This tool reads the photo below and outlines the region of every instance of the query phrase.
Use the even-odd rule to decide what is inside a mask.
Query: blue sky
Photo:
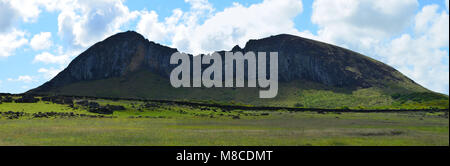
[[[346,1],[332,0],[241,0],[228,1],[222,0],[158,0],[134,1],[100,0],[96,1],[80,0],[43,0],[38,2],[30,0],[0,0],[0,92],[21,93],[38,86],[49,80],[68,65],[73,58],[93,44],[117,32],[129,30],[137,31],[149,39],[191,53],[203,53],[218,50],[228,50],[237,44],[243,46],[248,39],[260,38],[283,33],[289,33],[342,46],[362,53],[392,66],[417,82],[432,90],[448,94],[449,78],[449,35],[448,0],[414,0],[394,1],[350,0]]]

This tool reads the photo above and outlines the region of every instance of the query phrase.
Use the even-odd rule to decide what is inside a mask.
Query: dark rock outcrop
[[[89,102],[88,107],[91,108],[99,108],[100,106],[101,105],[95,102]]]
[[[111,105],[107,104],[106,106],[101,106],[99,103],[95,102],[90,102],[87,100],[82,100],[75,103],[81,106],[86,107],[88,108],[86,109],[90,112],[102,114],[111,114],[115,111],[125,110],[125,108],[124,106],[116,105]]]
[[[72,105],[73,103],[73,98],[71,97],[54,96],[53,96],[45,96],[44,98],[43,96],[41,100],[44,101],[51,102],[57,104],[63,104]]]
[[[251,51],[258,52],[278,52],[279,56],[278,60],[279,76],[279,81],[289,81],[303,79],[321,83],[327,85],[342,87],[370,87],[388,80],[393,81],[404,81],[413,82],[393,68],[380,62],[355,52],[343,48],[328,44],[291,35],[284,34],[258,40],[250,40],[243,49],[233,48],[243,52]]]
[[[149,70],[153,72],[158,73],[162,76],[168,76],[172,70],[169,66],[170,55],[177,51],[177,50],[154,43],[147,40],[141,35],[132,31],[127,31],[129,32],[120,33],[110,37],[105,40],[94,45],[81,54],[70,63],[69,66],[50,81],[36,89],[32,90],[32,92],[37,92],[46,91],[46,89],[63,86],[72,83],[80,81],[104,79],[105,78],[126,76],[129,73],[141,70]]]
[[[35,96],[29,95],[25,95],[20,98],[15,100],[16,103],[36,103],[41,100],[38,100],[40,99],[33,97]]]
[[[125,110],[125,107],[120,105],[109,105],[109,104],[104,107],[110,110],[115,111]]]
[[[89,105],[89,101],[85,100],[80,101],[76,102],[76,104],[87,107]]]
[[[88,107],[89,107],[88,111],[90,112],[102,114],[113,114],[114,110],[115,111],[125,110],[125,107],[121,106],[111,105],[101,106],[94,102],[90,102]]]
[[[10,96],[6,96],[2,98],[1,101],[7,103],[11,103],[13,100],[14,99]]]

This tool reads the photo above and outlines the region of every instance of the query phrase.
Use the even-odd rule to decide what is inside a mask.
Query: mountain
[[[284,34],[269,37],[262,39],[248,41],[243,49],[236,45],[231,51],[278,52],[279,80],[279,89],[277,97],[272,99],[259,99],[257,88],[174,88],[170,85],[169,76],[172,69],[177,66],[169,64],[170,56],[178,50],[149,41],[139,34],[133,31],[127,31],[112,36],[92,46],[73,60],[68,67],[51,80],[40,86],[27,92],[28,94],[93,96],[181,100],[187,100],[251,104],[256,105],[261,105],[334,108],[339,107],[401,107],[406,105],[415,107],[430,106],[448,106],[448,96],[432,92],[422,87],[393,68],[385,64],[353,51],[332,45],[292,35]],[[224,51],[219,51],[219,53],[224,58]],[[419,96],[418,100],[413,99]]]

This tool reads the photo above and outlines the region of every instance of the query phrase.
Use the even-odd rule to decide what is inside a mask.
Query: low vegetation
[[[346,108],[336,111],[317,110],[307,109],[299,111],[284,109],[265,109],[261,107],[245,106],[236,103],[231,106],[221,103],[211,103],[207,106],[190,103],[163,101],[108,99],[81,97],[63,97],[21,96],[3,95],[0,100],[0,145],[300,145],[304,146],[337,145],[442,145],[449,146],[449,130],[448,109],[440,110],[435,109],[408,111],[368,111],[360,112]]]

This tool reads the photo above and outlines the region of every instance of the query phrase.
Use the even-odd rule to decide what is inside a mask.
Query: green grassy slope
[[[403,85],[400,83],[391,82],[389,86],[357,89],[352,90],[341,88],[337,88],[306,81],[294,81],[286,83],[280,82],[278,94],[276,98],[270,99],[259,99],[259,90],[255,88],[173,88],[170,84],[169,80],[146,71],[142,71],[137,73],[131,74],[126,77],[120,77],[101,80],[80,82],[71,84],[57,89],[52,89],[48,94],[108,97],[134,98],[136,97],[150,99],[185,100],[207,102],[220,102],[240,104],[274,106],[328,108],[380,109],[387,108],[391,109],[400,108],[414,109],[431,108],[449,108],[449,100],[448,96],[432,92],[415,84],[411,84]]]

